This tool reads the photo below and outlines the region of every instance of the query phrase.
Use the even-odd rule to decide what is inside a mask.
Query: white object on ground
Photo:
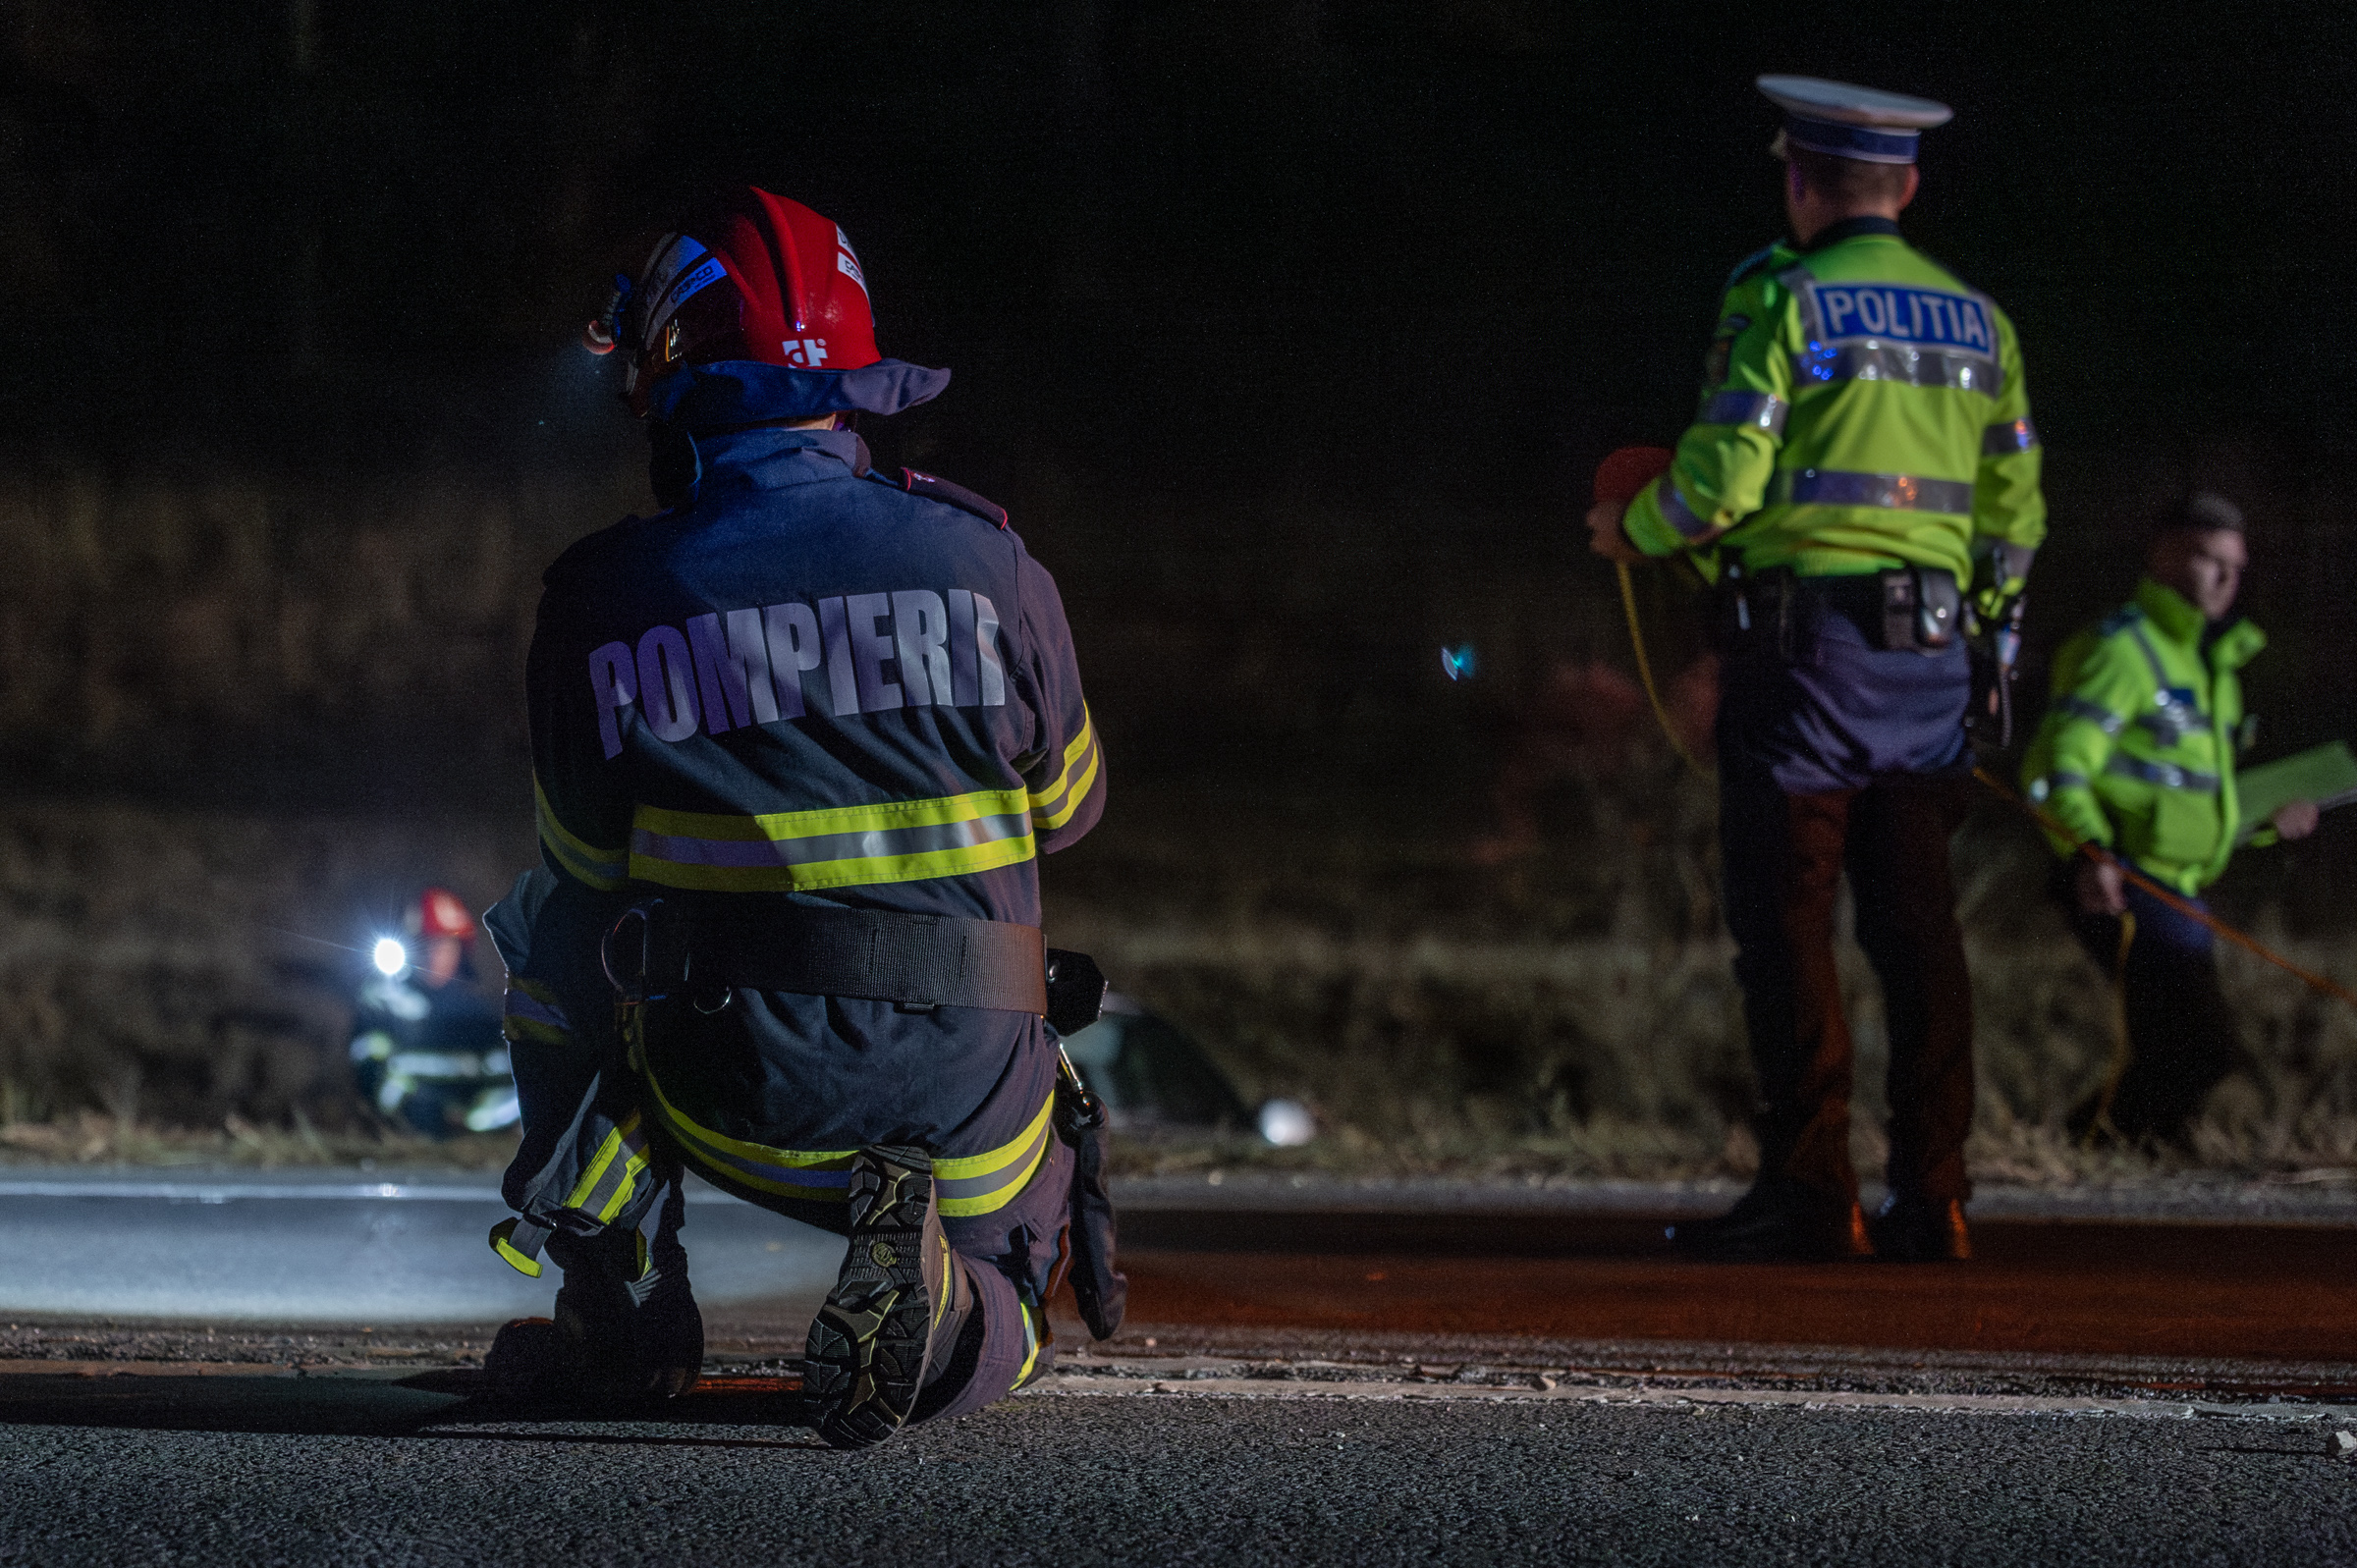
[[[1310,1110],[1299,1102],[1286,1099],[1272,1099],[1263,1105],[1257,1118],[1258,1129],[1264,1140],[1275,1147],[1289,1148],[1304,1146],[1316,1137],[1316,1122]]]

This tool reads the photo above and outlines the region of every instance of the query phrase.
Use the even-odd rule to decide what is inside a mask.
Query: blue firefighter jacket
[[[530,958],[511,980],[510,1037],[558,1050],[586,1048],[613,1007],[593,957],[599,933],[625,905],[653,894],[754,923],[765,906],[826,904],[1039,924],[1037,857],[1080,838],[1101,815],[1107,780],[1056,583],[1003,523],[866,472],[864,448],[850,432],[759,428],[694,438],[701,475],[689,502],[650,518],[632,518],[577,543],[549,569],[527,670],[537,826],[551,888],[531,905]],[[643,1108],[696,1163],[754,1194],[809,1203],[840,1199],[850,1153],[879,1142],[935,1149],[946,1216],[986,1214],[1013,1198],[1046,1153],[1056,1055],[1042,1021],[1025,1013],[948,1006],[916,1013],[888,1002],[738,990],[726,1008],[645,1045]]]

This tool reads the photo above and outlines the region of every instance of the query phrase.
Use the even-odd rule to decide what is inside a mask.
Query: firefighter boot
[[[637,1363],[644,1384],[642,1393],[659,1398],[675,1398],[690,1389],[700,1377],[704,1346],[702,1316],[690,1289],[685,1251],[678,1236],[685,1219],[684,1188],[675,1176],[657,1213],[656,1227],[647,1247],[645,1271],[629,1287],[634,1304]]]
[[[537,1382],[542,1392],[579,1399],[604,1400],[674,1396],[693,1384],[702,1361],[702,1322],[688,1285],[684,1253],[673,1243],[663,1268],[637,1228],[618,1225],[586,1239],[560,1234],[549,1239],[548,1254],[566,1273],[556,1300],[549,1366]]]
[[[804,1370],[807,1418],[829,1443],[842,1448],[861,1448],[888,1438],[912,1416],[939,1340],[956,1336],[942,1332],[957,1295],[953,1261],[939,1219],[929,1154],[909,1147],[876,1147],[855,1155],[850,1174],[848,1250],[838,1280],[808,1331]]]

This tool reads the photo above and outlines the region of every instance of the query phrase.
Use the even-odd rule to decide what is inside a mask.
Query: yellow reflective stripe
[[[848,1196],[849,1166],[857,1151],[793,1151],[733,1139],[698,1125],[670,1103],[650,1069],[645,1076],[662,1119],[691,1158],[720,1175],[759,1191],[787,1197],[821,1202],[843,1202]]]
[[[948,1181],[965,1180],[990,1175],[1002,1170],[1021,1156],[1036,1137],[1047,1125],[1052,1115],[1054,1101],[1052,1092],[1038,1113],[1014,1140],[1000,1148],[977,1156],[934,1159],[933,1170],[937,1180]]]
[[[636,881],[686,890],[742,892],[802,891],[965,875],[1027,861],[1036,854],[1023,789],[1009,789],[909,801],[755,815],[690,813],[641,805],[634,813],[629,873]]]
[[[689,1156],[711,1171],[758,1191],[809,1201],[842,1202],[848,1198],[850,1166],[857,1151],[795,1151],[736,1139],[701,1126],[672,1104],[650,1070],[645,1075],[660,1117]],[[934,1160],[939,1211],[946,1218],[995,1213],[1020,1192],[1046,1155],[1053,1105],[1052,1094],[1041,1111],[1014,1141],[981,1155]],[[946,1190],[953,1184],[968,1184],[971,1190],[955,1196]]]
[[[938,1210],[944,1217],[963,1217],[997,1212],[1020,1193],[1047,1154],[1054,1101],[1053,1092],[1029,1125],[1014,1141],[979,1156],[934,1160]]]
[[[1026,1348],[1025,1356],[1014,1381],[1017,1387],[1030,1376],[1036,1360],[1039,1344],[1039,1337],[1033,1321],[1032,1310],[1027,1304],[1017,1304],[1020,1308]]]
[[[579,1210],[603,1223],[613,1220],[635,1188],[636,1179],[648,1166],[639,1113],[633,1111],[610,1132],[580,1179],[562,1207]],[[618,1157],[623,1157],[619,1168],[615,1162]]]
[[[511,1043],[570,1044],[572,1037],[570,1024],[551,990],[546,986],[520,976],[510,976],[503,1003],[503,1034]]]
[[[1034,819],[1048,829],[1060,828],[1073,816],[1079,806],[1087,797],[1098,773],[1102,754],[1092,749],[1083,773],[1072,784],[1069,795],[1061,806],[1043,814],[1040,807],[1034,807]]]
[[[499,1257],[522,1274],[535,1279],[542,1274],[542,1266],[538,1259],[526,1255],[512,1245],[511,1237],[519,1221],[516,1217],[509,1217],[492,1226],[489,1237],[492,1248]]]
[[[685,864],[633,853],[630,863],[631,875],[637,881],[684,890],[729,892],[794,892],[969,875],[1030,860],[1036,856],[1035,838],[1028,835],[968,847],[823,862],[815,866],[739,867]]]
[[[1101,758],[1094,741],[1093,719],[1084,705],[1081,730],[1063,752],[1063,769],[1055,783],[1045,789],[1029,791],[1030,810],[1037,825],[1051,829],[1061,827],[1070,818],[1087,795],[1097,774]]]
[[[945,797],[756,815],[691,813],[641,805],[634,811],[633,828],[670,836],[737,841],[781,841],[946,824],[1019,812],[1024,808],[1024,790],[995,790]]]
[[[602,892],[620,889],[628,878],[625,851],[604,849],[591,845],[569,831],[557,817],[535,774],[534,781],[535,814],[540,839],[563,868],[579,881]]]
[[[940,1289],[936,1290],[932,1325],[937,1328],[948,1307],[952,1294],[950,1271],[955,1266],[945,1232],[936,1231],[941,1253],[940,1267],[943,1283]]]

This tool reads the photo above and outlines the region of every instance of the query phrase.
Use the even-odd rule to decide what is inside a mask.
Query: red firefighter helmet
[[[728,361],[751,361],[797,371],[848,372],[885,363],[876,344],[872,312],[860,264],[841,226],[796,202],[748,186],[731,191],[712,209],[658,242],[635,279],[620,278],[606,314],[584,329],[584,345],[600,354],[620,348],[628,356],[625,389],[634,414],[646,416],[654,384],[683,367]],[[871,406],[854,396],[838,406]]]
[[[466,906],[457,895],[447,890],[436,887],[426,889],[405,918],[405,925],[412,936],[427,940],[448,937],[470,942],[476,934],[476,923]]]

